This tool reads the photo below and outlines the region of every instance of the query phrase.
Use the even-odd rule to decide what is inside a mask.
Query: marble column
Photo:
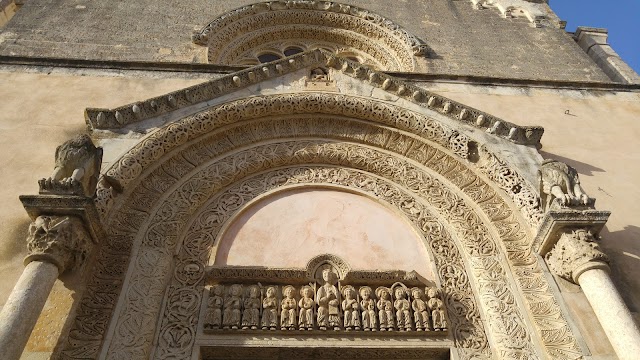
[[[25,268],[20,278],[11,293],[7,302],[0,313],[0,348],[2,359],[16,360],[20,357],[58,276],[66,270],[74,268],[82,263],[91,246],[91,240],[80,219],[72,216],[39,216],[30,226],[27,241],[29,254],[25,259]]]
[[[612,281],[609,275],[608,257],[600,249],[591,232],[585,229],[564,232],[551,251],[546,254],[545,259],[551,271],[560,276],[581,286],[582,290],[596,315],[619,359],[624,360],[637,360],[640,353],[640,331],[631,314]]]

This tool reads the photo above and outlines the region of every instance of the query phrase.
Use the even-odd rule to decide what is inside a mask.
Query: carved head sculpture
[[[290,299],[294,298],[294,294],[295,290],[294,286],[288,285],[283,288],[283,294],[284,294],[286,298]]]
[[[266,296],[267,298],[271,298],[275,297],[276,292],[276,288],[273,286],[268,286],[266,290]]]
[[[325,282],[326,283],[333,284],[335,283],[337,279],[337,275],[336,274],[331,266],[324,266],[322,270],[322,278]]]
[[[397,286],[399,287],[396,287],[394,292],[395,298],[400,300],[405,298],[405,289],[401,288],[403,287]]]
[[[378,287],[375,292],[378,299],[387,300],[390,298],[390,291],[388,288],[384,287]]]
[[[427,297],[430,298],[428,299],[434,298],[438,296],[438,292],[437,288],[433,287],[428,287],[426,290]]]
[[[326,70],[322,68],[316,68],[311,71],[310,77],[311,81],[327,81],[328,79],[328,74]]]
[[[306,285],[302,287],[300,291],[300,295],[304,298],[310,299],[313,298],[314,293],[312,288],[308,285]]]
[[[242,285],[237,284],[233,284],[235,285],[232,285],[229,292],[230,296],[235,297],[240,297],[242,293]]]
[[[359,289],[359,293],[362,299],[365,300],[369,300],[371,296],[372,290],[371,288],[367,286],[364,286]]]
[[[249,287],[248,292],[248,296],[251,298],[257,298],[259,293],[259,288],[257,285],[253,285]]]
[[[422,293],[423,293],[421,289],[417,287],[415,287],[411,289],[411,293],[413,297],[413,298],[417,300],[422,299]]]
[[[210,290],[210,294],[213,296],[222,296],[223,292],[223,286],[221,285],[214,285]]]
[[[356,292],[354,287],[350,285],[346,285],[341,289],[341,293],[345,299],[350,300],[354,299],[356,294]]]

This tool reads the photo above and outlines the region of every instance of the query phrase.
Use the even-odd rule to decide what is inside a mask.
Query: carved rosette
[[[583,229],[579,229],[563,233],[558,241],[550,252],[546,254],[545,258],[550,270],[557,275],[578,284],[579,276],[586,271],[595,268],[601,268],[608,269],[609,258],[606,254],[602,252],[594,237],[590,231]]]
[[[27,246],[29,254],[24,261],[25,265],[33,261],[42,261],[51,263],[57,266],[60,272],[77,267],[82,264],[90,250],[92,245],[91,238],[85,228],[81,219],[73,216],[39,216],[35,220],[29,227],[27,240]]]

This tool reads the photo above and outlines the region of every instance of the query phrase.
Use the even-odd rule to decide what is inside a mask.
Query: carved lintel
[[[580,275],[586,271],[596,268],[604,269],[608,269],[609,258],[606,254],[602,252],[599,246],[596,242],[596,237],[587,229],[574,229],[576,230],[566,231],[561,235],[559,240],[549,252],[545,255],[545,259],[551,271],[557,275],[577,284]]]
[[[30,224],[27,240],[27,246],[29,254],[24,260],[25,265],[33,261],[40,261],[49,262],[57,266],[60,273],[79,266],[83,263],[93,244],[92,244],[90,236],[86,230],[82,220],[74,216],[39,216]]]

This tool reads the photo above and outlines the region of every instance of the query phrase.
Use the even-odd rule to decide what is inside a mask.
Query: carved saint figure
[[[292,285],[288,285],[283,288],[283,293],[284,297],[281,303],[281,330],[294,330],[296,326],[297,310],[297,304],[296,300],[294,296],[295,289]]]
[[[429,313],[428,308],[426,303],[423,299],[423,292],[420,288],[414,287],[411,291],[413,298],[412,307],[414,314],[414,318],[415,326],[417,331],[427,331],[431,330],[431,325],[429,319]]]
[[[335,331],[340,329],[340,312],[339,308],[340,304],[338,297],[338,292],[336,286],[333,284],[336,282],[336,278],[335,274],[330,267],[322,269],[322,276],[324,283],[317,291],[316,301],[318,306],[317,321],[320,329],[325,331],[328,327],[332,327]]]
[[[207,311],[205,317],[204,327],[207,329],[219,329],[222,324],[222,315],[223,297],[222,297],[224,289],[222,285],[215,285],[210,288],[209,293],[209,297],[207,303]]]
[[[589,197],[581,187],[577,171],[573,168],[564,163],[554,160],[544,160],[538,173],[541,198],[544,209],[546,212],[555,202],[561,206],[592,206],[596,200]]]
[[[229,292],[227,296],[224,300],[223,323],[223,329],[238,329],[240,325],[242,300],[241,298],[242,290],[242,285],[235,284],[230,286]]]
[[[313,298],[314,292],[310,285],[304,285],[300,291],[301,297],[298,304],[299,310],[299,330],[313,330],[313,326],[314,316],[313,312],[315,303]]]
[[[379,311],[378,313],[379,317],[380,329],[382,331],[394,331],[393,309],[393,305],[391,300],[390,289],[385,287],[378,287],[376,290],[376,295],[378,299],[377,306]]]
[[[89,135],[83,134],[72,138],[56,148],[55,157],[55,167],[53,172],[49,178],[40,180],[39,183],[41,191],[60,192],[71,192],[77,195],[83,195],[89,197],[94,195],[96,188],[102,160],[103,150],[99,147],[95,147]]]
[[[244,301],[244,309],[242,319],[242,329],[257,329],[259,323],[260,301],[259,295],[261,291],[257,285],[250,285],[247,291],[247,295]]]
[[[269,329],[274,331],[277,327],[278,321],[278,309],[276,294],[276,287],[272,286],[267,287],[265,296],[262,302],[263,311],[262,318],[262,329],[265,330]]]
[[[344,316],[344,326],[345,330],[349,331],[353,329],[360,330],[360,318],[358,309],[359,307],[358,301],[356,297],[356,292],[354,286],[348,285],[341,289],[341,293],[344,299],[342,302],[342,308]]]
[[[444,302],[440,298],[438,290],[434,287],[429,287],[426,292],[428,300],[427,305],[431,312],[432,324],[433,329],[437,331],[446,330],[448,326],[446,321],[444,307]]]
[[[371,297],[372,293],[372,289],[368,286],[364,286],[359,289],[360,296],[361,298],[360,305],[362,313],[362,326],[365,331],[377,331],[377,318],[375,309],[375,300]]]
[[[394,294],[395,296],[394,307],[396,310],[396,320],[399,331],[412,331],[411,318],[411,311],[410,313],[411,306],[410,301],[406,297],[407,294],[405,289],[403,287],[399,286],[395,288]]]

